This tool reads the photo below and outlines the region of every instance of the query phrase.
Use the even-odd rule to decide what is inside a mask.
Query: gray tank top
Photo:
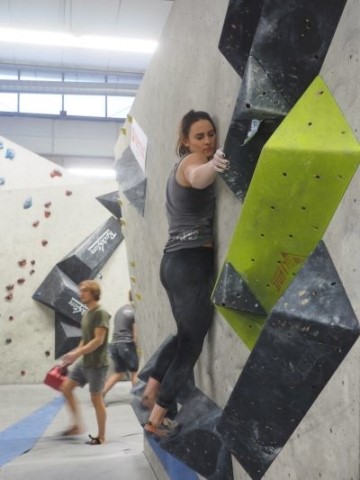
[[[166,189],[166,209],[169,226],[169,237],[164,249],[165,252],[171,252],[186,248],[195,248],[213,241],[213,223],[215,207],[215,188],[213,184],[203,189],[197,189],[190,187],[183,187],[177,181],[175,175],[180,162],[186,157],[184,155],[175,166],[169,176]]]

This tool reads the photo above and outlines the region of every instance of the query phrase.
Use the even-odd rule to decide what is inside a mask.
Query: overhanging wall
[[[146,75],[134,105],[132,115],[141,126],[149,140],[146,169],[146,195],[143,216],[123,195],[124,231],[128,252],[130,272],[137,295],[136,301],[143,352],[146,360],[174,327],[167,299],[159,280],[159,263],[167,232],[164,204],[164,193],[166,178],[175,160],[174,150],[178,123],[182,115],[191,108],[207,110],[214,115],[219,127],[220,145],[224,143],[240,84],[240,79],[218,50],[218,42],[228,4],[225,0],[215,2],[186,0],[175,2],[163,35],[160,47]],[[285,478],[326,478],[333,480],[359,477],[359,410],[358,403],[359,377],[358,372],[359,348],[356,344],[305,417],[266,474],[266,479]],[[359,137],[360,124],[357,113],[359,109],[359,41],[356,23],[360,13],[359,2],[349,0],[320,73],[354,132]],[[248,350],[218,313],[195,371],[197,386],[221,407],[225,406],[249,354]],[[355,312],[360,313],[358,240],[360,232],[357,220],[359,213],[359,172],[353,179],[325,235],[325,241]],[[229,242],[242,208],[242,203],[236,199],[225,183],[219,178],[217,223],[218,251],[217,259],[219,268],[223,263]],[[117,143],[116,154],[118,159],[129,142],[130,122]],[[234,461],[234,477],[238,479],[249,478],[241,466]]]

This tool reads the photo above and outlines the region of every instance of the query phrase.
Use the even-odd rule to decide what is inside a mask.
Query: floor
[[[49,480],[63,480],[68,477],[72,480],[98,480],[102,478],[109,480],[129,479],[134,480],[157,480],[143,452],[143,432],[131,408],[130,381],[118,383],[107,395],[107,443],[99,446],[90,446],[85,444],[88,433],[96,435],[96,425],[95,414],[89,398],[87,387],[76,390],[81,406],[87,429],[84,435],[65,438],[58,434],[69,425],[68,411],[62,404],[57,409],[49,424],[29,451],[12,459],[0,467],[0,480],[37,480],[41,478]],[[20,421],[48,403],[61,401],[59,393],[44,385],[0,385],[0,458],[1,454],[1,433],[10,427],[20,425]]]

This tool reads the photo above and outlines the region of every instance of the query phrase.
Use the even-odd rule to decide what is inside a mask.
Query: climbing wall
[[[112,193],[118,190],[115,181],[95,182],[72,176],[58,166],[4,138],[0,138],[0,193],[1,211],[0,292],[0,353],[2,360],[0,384],[25,383],[39,383],[59,356],[79,341],[79,314],[84,306],[78,301],[76,283],[84,276],[98,279],[103,289],[102,303],[113,314],[121,304],[126,302],[129,283],[126,252],[119,220],[119,204],[115,210]],[[64,311],[64,299],[62,295],[70,283],[73,295],[68,298],[69,309]],[[62,276],[56,283],[50,275],[58,265]],[[117,249],[107,252],[107,247],[117,237]]]
[[[231,159],[231,171],[217,180],[218,206],[216,223],[218,280],[213,299],[217,312],[195,372],[195,384],[185,385],[178,417],[185,425],[178,439],[160,444],[162,453],[147,442],[153,464],[162,464],[161,478],[177,478],[170,466],[172,457],[185,463],[192,472],[188,478],[230,479],[326,478],[331,480],[359,478],[359,373],[358,320],[360,311],[358,238],[359,234],[359,102],[359,43],[357,23],[360,13],[360,1],[335,2],[330,10],[327,2],[227,1],[175,1],[159,48],[140,88],[132,112],[116,146],[124,225],[132,282],[134,286],[144,360],[151,363],[152,356],[175,329],[168,302],[159,280],[159,265],[167,231],[164,205],[166,179],[175,159],[178,120],[191,108],[207,110],[214,116],[219,128],[219,141]],[[145,173],[138,169],[130,145],[133,118],[141,126],[148,139]],[[137,172],[131,184],[123,167],[128,164]],[[135,401],[134,408],[141,419],[141,409]]]

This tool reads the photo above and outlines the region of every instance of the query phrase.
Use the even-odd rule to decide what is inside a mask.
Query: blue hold
[[[27,209],[31,207],[32,205],[32,199],[31,197],[27,197],[24,202],[23,207],[25,209]]]
[[[4,177],[0,177],[0,186],[5,184],[5,178]]]
[[[14,150],[13,150],[9,148],[6,150],[5,157],[6,158],[11,160],[14,159],[15,155],[15,154]]]
[[[4,142],[0,141],[0,149],[3,149],[4,147],[3,143]]]

